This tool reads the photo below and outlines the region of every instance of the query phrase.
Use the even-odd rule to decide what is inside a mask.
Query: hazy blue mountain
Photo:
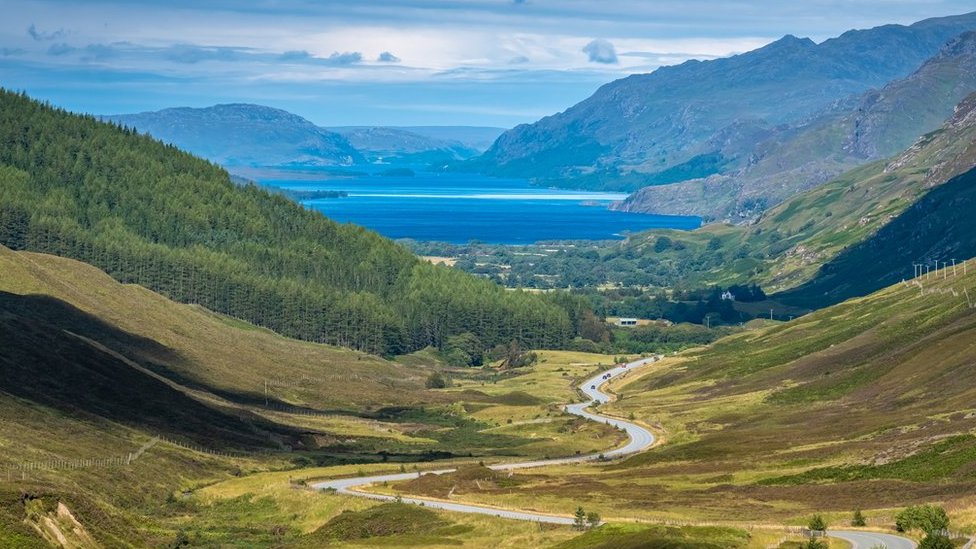
[[[473,126],[409,126],[398,128],[413,133],[440,140],[458,142],[467,147],[483,152],[487,150],[508,128]]]
[[[365,159],[343,136],[324,129],[301,117],[283,110],[252,104],[226,104],[205,108],[173,108],[137,114],[106,116],[102,118],[131,127],[219,164],[227,166],[344,166],[364,163]]]
[[[906,76],[938,52],[947,41],[976,27],[976,12],[964,15],[926,20],[909,26],[893,25],[849,32],[819,44],[789,35],[762,48],[741,55],[708,61],[692,61],[615,81],[600,88],[594,95],[565,111],[504,133],[483,156],[468,163],[466,167],[494,174],[553,179],[570,186],[642,188],[646,183],[666,183],[686,173],[699,177],[737,169],[746,164],[756,141],[773,133],[779,125],[796,123],[816,114],[837,101]],[[661,180],[661,172],[673,171]]]
[[[968,32],[950,41],[940,52],[907,78],[894,81],[885,86],[834,104],[819,115],[795,125],[772,129],[753,146],[743,167],[719,175],[667,185],[648,186],[635,193],[615,208],[635,212],[676,213],[732,220],[750,219],[763,210],[822,183],[856,166],[892,155],[906,148],[922,135],[936,129],[953,114],[955,106],[976,89],[976,32]]]
[[[395,127],[357,127],[336,127],[328,129],[345,137],[369,162],[389,164],[442,164],[471,158],[480,154],[483,150],[472,148],[458,141],[436,138]]]

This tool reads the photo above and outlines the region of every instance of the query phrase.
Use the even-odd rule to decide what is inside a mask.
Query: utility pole
[[[952,258],[954,259],[951,259],[953,268],[953,274],[954,278],[957,274],[956,267],[956,259]]]
[[[773,310],[771,307],[770,312],[770,319],[772,322],[773,318]]]

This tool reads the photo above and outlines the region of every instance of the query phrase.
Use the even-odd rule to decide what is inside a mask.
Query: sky
[[[472,125],[510,127],[561,111],[591,95],[600,85],[625,76],[695,59],[710,59],[749,51],[788,34],[822,41],[853,28],[866,28],[889,23],[908,24],[926,18],[972,12],[972,0],[760,0],[754,1],[668,0],[4,0],[0,22],[0,86],[28,93],[70,110],[95,114],[122,114],[180,106],[203,107],[221,103],[256,103],[286,109],[323,126],[360,125]]]

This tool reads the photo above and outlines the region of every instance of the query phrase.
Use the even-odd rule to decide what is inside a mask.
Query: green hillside
[[[971,170],[931,190],[904,212],[865,240],[843,250],[839,255],[822,266],[813,280],[776,296],[785,303],[812,308],[866,294],[915,275],[914,265],[927,265],[927,269],[934,270],[963,258],[976,256],[976,174],[976,170]]]
[[[976,261],[970,260],[966,267],[895,285],[866,297],[850,300],[789,322],[731,336],[712,345],[675,356],[611,385],[619,400],[599,409],[619,417],[632,417],[654,428],[664,442],[656,449],[602,467],[556,467],[517,474],[511,481],[518,489],[471,489],[460,495],[466,500],[553,513],[583,505],[611,522],[650,521],[707,521],[722,524],[805,524],[811,513],[822,512],[837,529],[847,525],[854,509],[864,509],[871,527],[891,528],[898,508],[915,503],[944,503],[959,531],[976,529],[976,436],[976,370]]]
[[[0,194],[0,245],[76,258],[97,265],[122,282],[138,283],[179,301],[193,303],[302,339],[351,347],[381,354],[398,354],[431,345],[440,346],[449,336],[472,330],[485,348],[516,340],[529,347],[558,347],[574,334],[566,311],[540,297],[505,291],[494,284],[422,262],[400,247],[368,230],[336,223],[253,186],[236,187],[222,169],[131,131],[58,110],[4,90],[0,97]]]
[[[103,547],[168,547],[188,523],[221,546],[254,547],[275,545],[274,528],[284,523],[286,537],[295,542],[345,509],[359,509],[369,505],[354,498],[328,498],[288,482],[289,476],[321,474],[297,469],[317,465],[331,465],[330,474],[347,474],[361,470],[399,470],[400,466],[444,467],[424,462],[451,459],[505,459],[568,455],[581,448],[599,448],[620,436],[613,429],[560,414],[552,403],[572,399],[571,382],[615,358],[553,351],[541,353],[543,364],[509,373],[463,368],[453,371],[456,387],[442,391],[424,388],[428,374],[441,367],[421,353],[397,363],[360,352],[291,339],[195,305],[178,304],[137,285],[122,284],[92,266],[65,257],[0,249],[0,547],[45,547],[33,527],[56,515],[57,504],[66,505],[86,534]],[[283,469],[269,490],[278,502],[245,501],[210,503],[179,494],[221,481],[249,481],[252,474]],[[491,526],[479,528],[481,539],[492,536]],[[247,515],[257,525],[242,527],[241,514]],[[533,525],[518,525],[520,534],[532,532]]]

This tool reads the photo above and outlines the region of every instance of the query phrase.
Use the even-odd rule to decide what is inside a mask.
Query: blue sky
[[[322,125],[486,125],[508,127],[557,112],[583,99],[607,81],[695,58],[706,59],[752,50],[787,33],[820,41],[848,30],[973,11],[972,0],[806,0],[799,2],[764,0],[749,2],[690,0],[349,0],[5,0],[0,25],[0,83],[75,111],[110,114],[231,102],[253,102],[287,109]]]

